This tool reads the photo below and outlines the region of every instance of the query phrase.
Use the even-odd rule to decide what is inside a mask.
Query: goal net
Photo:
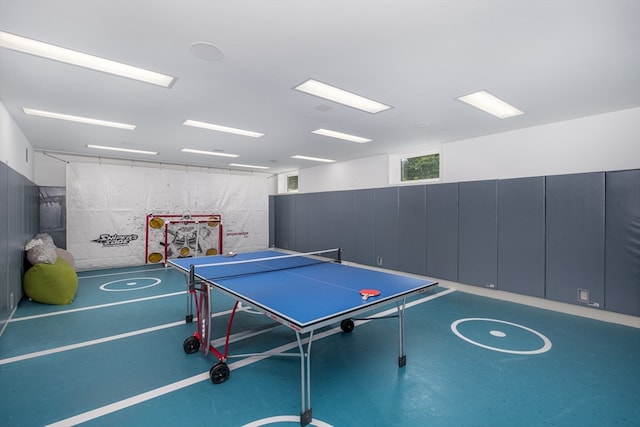
[[[222,220],[220,214],[193,214],[186,212],[182,214],[148,214],[146,220],[145,263],[166,263],[167,259],[222,254]]]

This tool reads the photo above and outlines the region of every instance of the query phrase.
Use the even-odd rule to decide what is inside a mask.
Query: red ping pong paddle
[[[380,291],[375,289],[364,289],[360,290],[360,296],[361,294],[363,300],[367,300],[370,297],[374,296],[378,296],[380,295]]]

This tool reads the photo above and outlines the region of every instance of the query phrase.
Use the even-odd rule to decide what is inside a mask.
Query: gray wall
[[[459,182],[458,217],[458,237],[459,241],[458,278],[459,282],[495,288],[497,283],[497,180],[487,181]]]
[[[538,297],[545,297],[545,179],[540,177],[498,181],[498,210],[497,215],[499,219],[497,231],[498,267],[498,274],[497,278],[501,290]]]
[[[38,232],[39,224],[39,198],[38,187],[23,176],[3,163],[0,163],[0,300],[0,332],[3,331],[9,317],[22,296],[22,277],[25,270],[29,265],[25,258],[24,245]]]
[[[358,190],[271,196],[271,240],[278,247],[301,251],[309,251],[341,246],[344,260],[479,286],[640,316],[640,170],[577,174]],[[588,290],[588,301],[579,300],[578,289]]]
[[[66,187],[39,186],[39,221],[40,225],[39,230],[40,233],[45,233],[51,236],[57,248],[66,249]]]
[[[577,289],[589,289],[591,303],[601,305],[604,301],[604,267],[605,257],[604,242],[605,214],[604,210],[605,202],[604,186],[605,174],[601,173],[582,174],[546,177],[546,296],[551,299],[563,301],[577,299]]]
[[[606,199],[605,210],[606,219],[605,224],[605,293],[606,309],[619,312],[639,315],[638,305],[640,305],[640,170],[632,170],[607,173],[606,177],[605,188]]]

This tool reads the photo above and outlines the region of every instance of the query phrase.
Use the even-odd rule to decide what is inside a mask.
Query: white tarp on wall
[[[222,215],[223,233],[223,250],[237,252],[263,249],[268,246],[268,184],[266,175],[233,173],[220,171],[196,171],[88,163],[71,163],[67,163],[67,248],[75,257],[76,267],[80,270],[121,266],[140,265],[145,263],[145,247],[146,219],[148,214],[217,214]]]

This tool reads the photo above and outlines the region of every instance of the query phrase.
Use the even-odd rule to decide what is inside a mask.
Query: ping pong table
[[[278,353],[279,355],[299,357],[301,378],[301,401],[300,424],[304,426],[312,422],[310,371],[311,348],[315,330],[339,323],[344,333],[349,333],[355,328],[354,320],[362,320],[359,316],[388,304],[395,303],[397,310],[397,316],[399,327],[399,349],[398,364],[401,368],[407,363],[404,351],[404,317],[407,297],[425,292],[438,283],[419,278],[359,267],[345,265],[341,262],[340,249],[303,253],[293,253],[270,250],[234,254],[172,259],[167,263],[186,274],[190,294],[186,321],[192,321],[192,302],[196,307],[198,325],[196,332],[184,341],[183,348],[186,353],[194,353],[200,350],[205,356],[211,351],[218,359],[209,372],[211,381],[218,384],[226,381],[230,373],[226,360],[231,357],[249,357],[257,354],[230,355],[228,349],[233,319],[240,304],[247,305],[294,331],[296,336],[298,353]],[[228,321],[225,347],[221,352],[211,344],[211,299],[213,289],[229,296],[236,301]],[[372,289],[381,292],[378,296],[365,296],[361,294],[362,289]]]

